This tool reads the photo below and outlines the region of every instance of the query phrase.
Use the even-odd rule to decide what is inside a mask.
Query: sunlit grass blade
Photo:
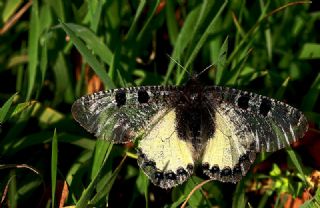
[[[91,180],[93,180],[94,176],[96,176],[99,170],[100,169],[104,159],[107,159],[112,149],[112,143],[106,141],[101,139],[100,139],[96,141],[96,142],[93,161],[91,173]]]
[[[51,189],[52,197],[52,207],[56,207],[56,200],[55,196],[56,194],[57,170],[58,152],[58,141],[56,132],[56,128],[54,131],[54,133],[52,138],[52,142],[51,163]]]
[[[320,206],[320,188],[318,188],[316,192],[314,197],[308,201],[304,203],[304,204],[299,207],[302,208],[319,208]]]
[[[83,57],[97,74],[100,78],[104,84],[107,88],[112,89],[114,88],[114,85],[112,81],[109,77],[101,63],[96,59],[92,53],[85,45],[77,36],[73,30],[66,24],[62,22],[61,21],[61,26],[70,37],[70,38]]]
[[[37,72],[38,56],[38,50],[40,33],[39,26],[40,23],[39,16],[38,0],[34,0],[32,6],[31,12],[30,27],[28,39],[28,55],[29,59],[28,68],[28,81],[27,98],[28,101],[31,98],[34,88],[36,81]]]

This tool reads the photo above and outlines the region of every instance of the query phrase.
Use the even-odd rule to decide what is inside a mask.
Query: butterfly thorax
[[[210,109],[206,101],[204,94],[204,86],[196,79],[190,79],[184,87],[183,87],[179,96],[177,99],[176,114],[177,114],[176,121],[177,129],[179,138],[187,141],[191,144],[195,154],[194,155],[195,158],[199,158],[201,155],[203,149],[207,142],[208,138],[213,134],[214,130],[214,122],[209,111]]]

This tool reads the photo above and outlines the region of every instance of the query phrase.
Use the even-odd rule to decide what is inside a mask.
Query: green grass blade
[[[77,208],[87,207],[88,204],[91,199],[91,197],[96,187],[100,180],[106,166],[106,165],[108,154],[105,157],[103,162],[99,170],[96,175],[85,190],[83,191],[81,196],[79,200],[76,205]],[[112,184],[109,185],[112,186]]]
[[[291,148],[287,148],[287,152],[289,156],[289,157],[294,165],[295,167],[301,175],[304,183],[306,187],[308,186],[308,182],[305,176],[305,174],[303,170],[305,170],[305,168],[303,167],[296,154]]]
[[[314,43],[306,43],[304,44],[299,56],[299,59],[320,59],[320,44]]]
[[[136,30],[139,17],[140,17],[146,4],[146,0],[140,0],[137,10],[134,17],[133,22],[132,22],[128,32],[126,36],[126,38],[128,41],[132,41],[131,40],[135,35]]]
[[[46,1],[48,2],[53,9],[53,10],[58,18],[62,20],[61,21],[65,22],[66,19],[64,9],[64,4],[62,0],[50,0]]]
[[[85,45],[77,36],[75,32],[66,24],[62,22],[61,21],[61,26],[70,37],[70,38],[83,57],[88,63],[100,78],[104,84],[107,88],[112,89],[114,88],[114,85],[112,81],[109,77],[101,63],[97,60],[91,52]]]
[[[17,203],[18,197],[17,188],[16,171],[17,170],[14,169],[10,170],[10,177],[9,186],[8,197],[10,208],[12,207],[15,208],[17,207]]]
[[[169,36],[171,45],[175,45],[179,32],[179,27],[177,22],[176,19],[174,8],[174,1],[168,1],[167,0],[165,9],[166,15],[166,20],[168,31]]]
[[[88,4],[90,20],[90,24],[91,22],[90,28],[95,32],[97,32],[99,21],[100,23],[102,9],[103,7],[103,2],[106,2],[102,0],[98,0],[96,1],[89,1]]]
[[[306,202],[302,205],[301,204],[300,208],[319,208],[320,206],[320,188],[318,188],[316,192],[314,197]]]
[[[0,109],[0,123],[4,123],[7,117],[8,117],[8,113],[11,106],[15,97],[16,97],[17,93],[16,93],[12,95],[3,105]]]
[[[137,39],[136,39],[138,43],[144,40],[143,39],[143,38],[146,32],[149,28],[149,26],[158,6],[159,6],[160,0],[155,0],[151,2],[153,3],[152,4],[151,8],[148,8],[152,11],[151,12],[148,18],[144,24],[143,27],[140,31],[137,36]]]
[[[215,84],[219,85],[221,82],[221,81],[224,71],[227,58],[228,40],[228,36],[223,43],[219,51],[218,56],[215,61],[216,61],[216,66],[217,66],[215,74]]]
[[[38,0],[34,0],[32,4],[29,35],[28,38],[28,55],[29,59],[28,68],[28,83],[27,96],[27,100],[30,100],[35,84],[36,80],[37,72],[38,54],[39,38],[40,37],[39,30],[39,23],[40,25],[39,15]]]
[[[4,9],[2,11],[2,16],[1,14],[2,22],[7,22],[9,18],[13,15],[23,2],[22,0],[11,0],[10,1],[6,1],[2,2],[5,3]]]
[[[91,180],[96,176],[99,170],[100,169],[104,159],[107,159],[108,155],[109,155],[113,145],[111,143],[100,139],[96,141],[94,155],[92,167],[91,174]]]
[[[225,1],[215,16],[209,24],[207,28],[202,35],[200,39],[195,46],[191,54],[188,58],[186,63],[184,66],[185,70],[186,68],[187,70],[196,57],[200,50],[203,46],[209,35],[213,33],[216,29],[216,24],[219,18],[221,18],[221,14],[224,10],[228,2],[229,1]],[[184,69],[181,74],[179,76],[177,81],[177,85],[179,85],[184,77],[185,71]]]
[[[191,36],[188,34],[191,34],[194,28],[194,26],[197,20],[197,17],[200,11],[200,7],[198,6],[191,11],[187,17],[183,26],[178,36],[171,56],[172,58],[173,59],[179,63],[181,63],[181,58],[183,54],[183,52],[191,41]],[[173,69],[176,64],[173,60],[170,60],[170,62],[164,79],[163,84],[167,84],[172,73]]]
[[[303,99],[302,105],[302,109],[305,111],[312,111],[315,107],[316,103],[320,93],[320,73],[318,73],[313,83],[312,84],[310,89]]]
[[[119,164],[113,172],[109,178],[103,181],[104,185],[104,187],[100,189],[102,191],[98,191],[96,195],[93,197],[92,202],[94,204],[96,203],[104,197],[108,195],[122,167],[127,157],[127,155],[125,155]],[[101,170],[103,169],[102,167]]]
[[[56,207],[55,201],[56,189],[57,170],[58,152],[58,141],[56,132],[56,128],[54,131],[54,133],[52,139],[52,148],[51,165],[51,184],[52,202],[52,207]]]
[[[109,47],[104,43],[102,42],[100,38],[87,28],[83,26],[71,23],[66,23],[67,26],[79,37],[84,41],[86,45],[108,65],[110,66],[110,65],[112,61],[113,54]]]

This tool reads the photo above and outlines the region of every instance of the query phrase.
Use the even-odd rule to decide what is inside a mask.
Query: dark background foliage
[[[1,129],[0,136],[0,184],[1,206],[15,207],[19,206],[42,207],[74,205],[81,207],[93,206],[130,207],[142,206],[159,207],[176,207],[181,205],[194,187],[204,179],[193,176],[187,183],[171,190],[162,190],[150,184],[136,164],[135,149],[130,145],[112,145],[105,141],[97,140],[83,129],[73,120],[70,110],[72,103],[82,95],[100,90],[121,87],[148,85],[181,85],[191,76],[212,65],[201,77],[202,82],[209,85],[217,84],[248,90],[282,100],[302,110],[308,117],[310,129],[304,138],[293,145],[293,149],[284,150],[271,154],[262,153],[244,179],[239,184],[208,183],[195,192],[188,202],[191,207],[207,207],[216,205],[222,207],[288,207],[305,203],[304,207],[315,207],[320,201],[315,193],[319,179],[320,158],[317,151],[320,146],[319,140],[320,44],[320,8],[318,2],[297,2],[284,0],[234,1],[225,2],[219,1],[173,0],[129,1],[122,0],[66,1],[39,0],[27,1],[10,0],[0,2],[0,114]]]

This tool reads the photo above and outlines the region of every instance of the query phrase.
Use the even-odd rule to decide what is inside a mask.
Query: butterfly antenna
[[[168,54],[167,55],[168,57],[181,68],[186,71],[189,75],[190,77],[191,73],[177,61],[174,59]]]
[[[208,66],[195,76],[198,78],[201,74],[202,74],[212,67],[213,66],[215,66],[215,64],[211,64]]]

